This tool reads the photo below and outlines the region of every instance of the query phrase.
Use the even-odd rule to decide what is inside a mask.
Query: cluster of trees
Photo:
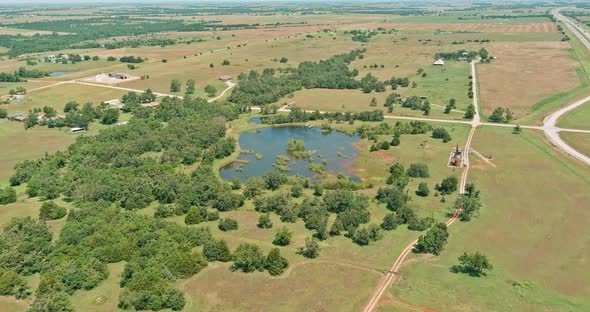
[[[101,48],[101,43],[98,39],[135,36],[152,33],[172,31],[196,31],[242,29],[256,27],[252,25],[241,24],[225,25],[220,25],[214,22],[187,22],[179,20],[170,20],[124,16],[120,15],[115,18],[109,16],[80,19],[72,19],[41,21],[12,24],[10,27],[53,32],[46,35],[37,34],[30,36],[0,35],[0,45],[10,50],[3,54],[15,57],[22,54],[69,49],[78,49]],[[155,45],[170,44],[169,40],[147,37],[141,39],[119,40],[112,40],[106,43],[104,47],[115,48],[125,46],[136,47],[140,45]],[[58,34],[62,32],[68,34]]]
[[[432,137],[436,139],[442,139],[443,142],[446,143],[452,140],[452,138],[449,133],[445,128],[440,127],[438,128],[433,129],[432,133]]]
[[[295,106],[291,108],[290,112],[286,115],[277,115],[260,119],[263,124],[281,124],[299,122],[306,122],[316,120],[323,120],[327,119],[339,122],[346,122],[353,123],[355,120],[372,122],[383,121],[384,117],[383,111],[379,110],[367,111],[357,113],[347,112],[342,113],[340,112],[327,112],[321,113],[318,111],[311,112],[305,111]]]
[[[420,121],[403,122],[399,121],[392,127],[384,123],[374,127],[363,125],[357,128],[357,133],[363,138],[367,138],[375,143],[371,147],[371,151],[386,150],[391,146],[398,146],[401,142],[401,135],[406,134],[423,134],[432,130],[432,126],[426,122]],[[390,141],[378,141],[378,136],[388,134],[393,134],[393,139]]]
[[[470,183],[465,186],[465,194],[463,194],[456,200],[455,204],[455,208],[460,211],[460,216],[461,220],[466,221],[470,221],[472,217],[477,216],[482,205],[480,201],[480,191],[476,189],[474,184]]]
[[[458,187],[458,182],[459,182],[457,177],[453,175],[447,177],[442,180],[440,184],[435,184],[435,189],[441,193],[443,195],[447,195],[452,193],[456,191]]]
[[[47,201],[42,204],[42,205],[39,212],[39,219],[42,220],[55,220],[63,218],[67,213],[67,212],[66,208],[59,206],[53,201]]]
[[[448,240],[449,235],[446,224],[438,222],[427,231],[424,235],[420,236],[417,243],[414,248],[414,251],[418,253],[430,253],[435,255],[439,255],[443,249],[446,244]]]
[[[455,52],[439,52],[435,54],[434,58],[437,59],[454,60],[458,60],[461,58],[466,58],[470,61],[475,59],[480,54],[476,51],[469,51],[462,49]],[[487,57],[487,51],[485,51],[486,55]],[[465,56],[464,53],[468,53]],[[481,49],[485,50],[484,48]]]
[[[233,254],[234,262],[231,268],[234,270],[239,270],[243,272],[251,272],[268,270],[271,275],[278,275],[282,274],[289,264],[287,259],[281,256],[279,248],[273,248],[266,257],[263,254],[261,249],[256,245],[248,243],[241,243]]]
[[[274,76],[274,70],[270,69],[265,69],[261,75],[256,71],[252,71],[247,75],[243,73],[238,76],[238,84],[233,90],[228,100],[238,104],[253,105],[261,105],[276,102],[282,97],[288,94],[301,89],[301,81],[291,76]]]
[[[13,187],[8,186],[3,189],[0,189],[0,205],[5,205],[10,204],[16,202],[16,191]]]
[[[504,123],[508,123],[513,120],[514,116],[511,110],[508,108],[497,107],[497,109],[496,107],[490,116],[489,115],[489,119],[491,122]]]
[[[445,108],[444,113],[446,114],[450,114],[451,111],[456,108],[456,100],[453,98],[451,98]]]
[[[248,74],[241,73],[238,77],[238,84],[230,96],[229,101],[240,104],[255,105],[261,105],[275,102],[285,95],[304,88],[351,89],[361,88],[366,92],[371,92],[372,90],[385,91],[385,83],[379,81],[369,73],[359,81],[354,79],[358,74],[357,70],[349,70],[348,66],[352,61],[361,56],[364,51],[357,49],[345,54],[336,55],[328,59],[317,62],[308,61],[300,63],[297,68],[284,70],[284,74],[277,76],[274,69],[266,68],[261,74],[256,71],[252,71]]]
[[[17,198],[16,190],[13,188],[9,186],[8,186],[3,189],[0,189],[0,205],[4,205],[16,202]]]
[[[213,159],[224,157],[233,151],[235,143],[224,138],[226,121],[237,117],[238,111],[234,106],[225,104],[211,105],[200,99],[179,100],[168,98],[155,110],[137,110],[129,126],[106,129],[96,136],[79,138],[66,152],[59,152],[37,160],[20,163],[10,181],[12,185],[27,183],[26,191],[28,195],[50,199],[62,196],[76,204],[79,208],[72,210],[58,240],[52,245],[52,236],[44,222],[30,219],[14,219],[0,235],[0,269],[4,278],[4,271],[15,271],[19,276],[41,272],[40,286],[31,310],[40,311],[49,306],[61,311],[72,311],[68,296],[80,289],[92,289],[109,275],[106,264],[123,261],[127,263],[122,275],[119,308],[141,310],[182,309],[185,303],[184,296],[174,286],[175,279],[191,277],[207,265],[207,258],[201,253],[193,250],[211,239],[208,229],[181,226],[125,211],[144,207],[156,200],[164,204],[156,212],[161,215],[184,214],[196,206],[230,209],[235,201],[227,200],[230,188],[215,177],[210,166]],[[62,218],[65,210],[52,202],[45,202],[40,212],[40,220]],[[174,170],[179,163],[192,163],[201,160],[201,165],[190,175]],[[270,255],[269,269],[276,273],[283,267],[277,259],[276,252]],[[26,293],[26,289],[18,291],[19,279],[11,277],[9,285],[14,285],[8,293]],[[70,104],[67,108],[69,114],[78,111],[78,105]],[[158,158],[143,156],[149,152],[159,152]],[[214,254],[209,247],[208,255]]]
[[[144,92],[139,94],[133,91],[128,92],[127,94],[123,95],[121,101],[123,104],[122,110],[125,112],[131,112],[141,107],[140,104],[149,103],[155,101],[157,97],[150,88]]]
[[[142,57],[130,56],[124,56],[120,58],[119,57],[119,61],[125,63],[141,63],[145,61]]]
[[[423,99],[417,96],[412,96],[407,98],[403,101],[401,105],[405,108],[409,108],[413,110],[420,110],[424,112],[424,115],[429,115],[431,108],[430,103],[427,99]]]
[[[57,116],[57,111],[51,107],[47,106],[40,108],[36,108],[30,111],[27,119],[25,123],[25,128],[31,128],[37,125],[46,126],[50,128],[60,128],[65,126],[70,127],[79,127],[88,129],[90,123],[96,120],[103,124],[113,124],[117,122],[120,114],[118,109],[110,107],[107,104],[103,103],[96,107],[91,103],[87,103],[80,107],[79,103],[72,101],[67,103],[64,108],[65,117]],[[37,115],[42,112],[44,117],[40,120]]]
[[[107,129],[96,136],[81,138],[69,148],[67,153],[58,153],[46,157],[38,161],[22,163],[16,167],[16,173],[11,179],[11,184],[16,185],[27,182],[27,193],[31,196],[38,196],[50,199],[63,195],[77,201],[97,201],[102,199],[128,209],[136,209],[144,207],[154,200],[159,200],[164,203],[177,203],[179,212],[186,213],[193,206],[218,199],[217,194],[230,191],[216,179],[208,166],[214,159],[224,157],[232,153],[236,143],[231,139],[225,139],[225,120],[236,118],[238,112],[234,106],[226,104],[212,105],[201,99],[187,99],[183,101],[166,97],[156,109],[139,109],[126,127],[116,127]],[[189,165],[194,163],[201,159],[202,168],[190,175],[176,173],[173,168],[180,163]],[[155,152],[159,156],[143,157],[147,152]],[[92,162],[82,161],[90,157],[94,158]],[[69,170],[59,170],[65,167]]]
[[[376,31],[368,30],[352,30],[350,31],[345,31],[344,34],[351,34],[352,36],[351,40],[352,39],[353,41],[364,42],[368,42],[370,38],[378,34],[377,33]]]
[[[26,82],[28,78],[41,78],[49,75],[49,73],[35,69],[29,70],[24,67],[20,67],[18,70],[11,73],[0,72],[0,82]]]

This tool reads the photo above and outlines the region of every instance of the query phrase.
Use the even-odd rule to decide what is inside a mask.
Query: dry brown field
[[[570,57],[568,51],[570,47],[568,43],[558,42],[529,42],[525,43],[511,42],[494,42],[489,47],[490,54],[498,58],[491,64],[478,65],[477,69],[479,77],[480,95],[482,112],[488,116],[497,106],[510,108],[517,117],[528,113],[534,104],[549,96],[575,88],[580,83],[575,71],[579,64]]]

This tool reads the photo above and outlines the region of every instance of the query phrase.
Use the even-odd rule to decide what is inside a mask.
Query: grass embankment
[[[560,136],[567,144],[571,146],[578,151],[590,157],[590,134],[586,133],[562,132],[560,132]]]
[[[484,154],[493,153],[495,168],[473,158],[469,182],[474,182],[482,192],[484,206],[479,217],[468,223],[459,223],[450,228],[450,239],[441,256],[406,266],[401,270],[402,280],[388,293],[404,302],[437,310],[452,311],[480,310],[493,311],[520,310],[569,311],[589,310],[590,306],[590,288],[587,281],[589,251],[581,237],[588,237],[590,225],[589,211],[583,208],[590,199],[590,169],[552,149],[539,132],[524,131],[521,135],[513,135],[510,129],[483,127],[475,135],[473,148]],[[477,250],[488,256],[495,268],[487,277],[480,278],[450,272],[450,267],[458,264],[457,257],[464,252],[473,252]]]

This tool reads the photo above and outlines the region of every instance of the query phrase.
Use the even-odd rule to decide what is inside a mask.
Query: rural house
[[[436,60],[433,64],[433,65],[442,66],[446,63],[441,59]]]

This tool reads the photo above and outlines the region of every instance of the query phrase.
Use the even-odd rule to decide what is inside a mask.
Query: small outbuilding
[[[441,59],[439,59],[435,61],[434,60],[433,65],[439,66],[442,66],[446,63]]]
[[[125,73],[109,73],[108,76],[110,78],[125,80],[129,78],[129,75]]]
[[[231,80],[232,78],[231,76],[227,75],[222,75],[224,76],[220,76],[219,79],[220,80],[225,82]]]
[[[16,114],[14,115],[9,115],[7,118],[11,121],[21,122],[25,122],[27,119],[27,117],[21,114]]]
[[[85,128],[77,127],[72,127],[74,128],[70,128],[70,133],[76,133],[80,132],[85,131]]]
[[[16,95],[12,95],[12,99],[18,102],[24,102],[26,98],[25,95],[21,94],[14,94]]]

